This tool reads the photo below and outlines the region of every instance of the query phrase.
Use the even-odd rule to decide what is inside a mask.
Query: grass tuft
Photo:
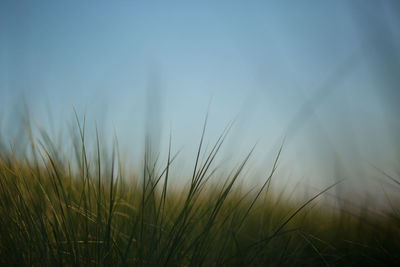
[[[202,160],[207,121],[206,117],[194,163],[193,172],[188,177],[189,185],[178,190],[170,188],[171,168],[179,152],[173,154],[172,137],[170,133],[166,165],[162,166],[147,139],[142,173],[125,173],[116,138],[110,159],[100,139],[97,124],[93,138],[86,131],[86,116],[81,123],[75,111],[78,133],[71,135],[75,159],[67,156],[45,131],[40,131],[40,138],[35,137],[29,123],[25,126],[31,152],[16,153],[14,149],[8,149],[3,139],[0,144],[0,265],[35,266],[71,265],[78,266],[211,266],[342,265],[400,265],[400,218],[396,208],[389,212],[371,213],[365,208],[358,213],[350,208],[339,212],[320,203],[318,198],[336,185],[331,185],[317,193],[300,204],[286,200],[282,194],[272,191],[271,183],[276,172],[283,145],[279,149],[271,170],[260,187],[249,190],[238,183],[239,179],[245,179],[243,172],[252,154],[254,146],[241,163],[226,176],[220,176],[216,162],[216,158],[232,126],[228,125]],[[399,181],[382,171],[385,176],[397,186]],[[225,181],[219,186],[213,185],[212,180]],[[93,150],[88,146],[89,140],[94,142]]]

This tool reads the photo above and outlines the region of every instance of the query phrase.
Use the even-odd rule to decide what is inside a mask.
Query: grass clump
[[[75,159],[66,156],[42,130],[41,139],[35,139],[29,126],[27,131],[32,151],[21,154],[3,144],[0,159],[0,264],[22,266],[62,265],[89,266],[94,265],[111,266],[205,266],[350,265],[396,265],[400,263],[400,215],[395,211],[377,215],[366,212],[355,213],[349,209],[338,212],[322,205],[310,206],[318,203],[318,197],[330,189],[333,184],[302,203],[292,203],[272,192],[270,185],[276,169],[280,151],[270,173],[259,188],[249,191],[237,185],[252,152],[226,177],[217,177],[226,181],[219,186],[213,186],[211,179],[218,174],[214,164],[216,156],[220,150],[230,127],[226,128],[202,161],[200,159],[203,152],[204,128],[197,154],[194,160],[195,164],[187,186],[177,190],[169,187],[171,167],[177,155],[173,154],[170,140],[166,165],[160,169],[149,148],[145,152],[142,172],[125,173],[116,145],[109,156],[101,145],[97,129],[93,136],[85,135],[85,120],[81,126],[78,119],[78,133],[73,139]],[[88,153],[87,143],[88,138],[96,144]]]

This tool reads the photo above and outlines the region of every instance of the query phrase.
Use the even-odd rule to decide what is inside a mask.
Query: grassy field
[[[24,152],[16,151],[5,142],[1,145],[0,158],[0,264],[7,266],[54,266],[65,265],[88,266],[92,265],[115,266],[313,266],[325,265],[392,266],[400,265],[400,215],[394,203],[391,210],[374,213],[368,211],[367,205],[360,213],[344,206],[340,209],[324,205],[320,200],[335,184],[328,187],[301,202],[288,201],[280,192],[274,192],[271,187],[280,153],[261,187],[248,190],[238,182],[246,178],[242,172],[249,158],[245,158],[229,175],[217,178],[220,186],[215,186],[215,157],[221,148],[228,130],[224,131],[213,147],[205,153],[203,146],[204,130],[197,155],[193,155],[193,172],[186,178],[187,186],[178,189],[170,187],[171,171],[175,156],[170,145],[167,163],[163,166],[153,160],[149,148],[145,153],[141,169],[131,173],[125,171],[116,145],[109,154],[99,140],[97,131],[92,135],[85,134],[85,126],[79,124],[77,136],[73,140],[75,157],[67,157],[44,131],[39,138],[34,137],[29,126],[25,132],[31,141]],[[400,188],[399,181],[390,176],[392,184]],[[90,150],[87,145],[88,140],[96,145]]]

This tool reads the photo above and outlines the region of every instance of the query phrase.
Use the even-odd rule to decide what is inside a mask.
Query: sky
[[[221,157],[228,162],[240,159],[257,143],[253,164],[263,172],[269,169],[281,143],[285,139],[282,161],[282,172],[289,176],[304,177],[325,182],[335,176],[363,176],[369,162],[392,173],[398,172],[400,122],[399,124],[400,44],[400,4],[396,1],[228,1],[6,1],[0,3],[0,111],[3,115],[1,127],[3,132],[11,132],[12,117],[25,99],[37,123],[45,127],[65,127],[65,121],[73,117],[73,106],[81,117],[86,112],[89,121],[103,121],[105,135],[109,137],[116,131],[125,153],[137,159],[140,155],[146,129],[150,130],[155,146],[164,153],[171,130],[175,149],[183,148],[181,164],[193,165],[195,150],[198,144],[205,115],[209,113],[206,139],[211,145],[230,121],[235,120]],[[337,174],[335,170],[339,163],[348,174]]]

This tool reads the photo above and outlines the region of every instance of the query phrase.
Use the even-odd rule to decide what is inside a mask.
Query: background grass
[[[194,170],[186,179],[187,185],[180,188],[170,188],[171,170],[176,155],[170,141],[166,164],[159,163],[155,152],[150,149],[151,145],[147,139],[141,171],[127,172],[124,166],[125,159],[120,158],[117,141],[110,152],[101,143],[97,129],[90,137],[85,132],[86,121],[77,121],[77,133],[71,135],[75,159],[65,152],[43,130],[37,138],[29,125],[25,130],[31,144],[22,151],[2,140],[0,155],[0,264],[19,266],[68,265],[87,266],[91,265],[178,266],[250,266],[305,265],[309,266],[328,265],[400,265],[400,218],[396,203],[390,203],[393,209],[371,212],[367,203],[359,210],[352,209],[350,205],[330,206],[320,200],[335,184],[328,187],[300,202],[288,201],[284,194],[274,191],[272,185],[280,152],[261,187],[249,189],[241,185],[239,181],[246,178],[243,171],[251,155],[251,151],[229,174],[221,177],[214,161],[230,129],[230,124],[210,149],[203,151],[205,124],[197,155],[193,157]],[[400,186],[397,178],[389,176],[393,186]],[[95,145],[88,149],[88,141]]]

